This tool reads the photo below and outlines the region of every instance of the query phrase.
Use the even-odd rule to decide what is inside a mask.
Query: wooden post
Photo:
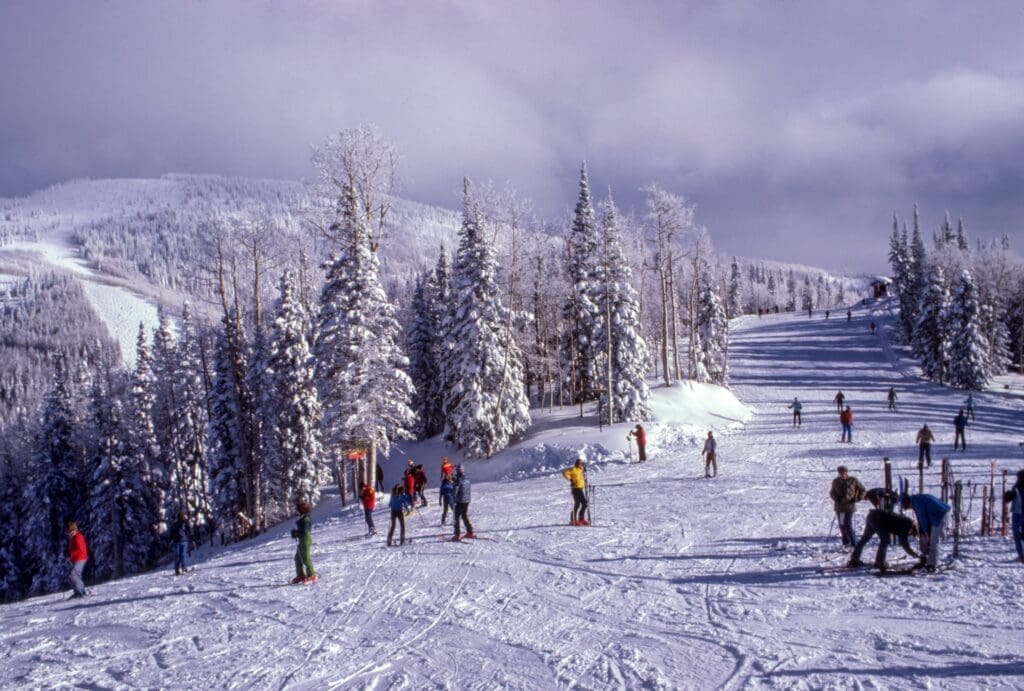
[[[952,472],[950,462],[948,458],[942,458],[941,466],[942,480],[942,501],[948,504],[950,500],[950,490],[952,483]]]
[[[891,498],[893,495],[893,491],[892,472],[890,459],[887,457],[883,457],[884,467],[884,479],[886,494],[886,508],[891,510],[893,503]]]
[[[1007,535],[1007,525],[1009,517],[1009,504],[1003,500],[1002,504],[1001,521],[1001,534],[1004,539]],[[1000,497],[1005,496],[1006,491],[1007,471],[1005,468],[1002,473],[1002,491]]]
[[[954,488],[954,498],[953,502],[954,508],[954,537],[952,554],[953,558],[959,558],[959,549],[960,537],[962,528],[961,524],[962,514],[962,485],[960,481],[956,481]]]
[[[983,486],[982,507],[982,514],[980,535],[984,536],[987,535],[989,531],[989,522],[990,518],[988,512],[988,486]]]
[[[919,480],[919,493],[924,494],[924,461],[922,457],[918,462]]]
[[[343,507],[346,507],[347,483],[345,464],[346,457],[341,460],[336,462],[336,469],[338,478],[339,496]]]

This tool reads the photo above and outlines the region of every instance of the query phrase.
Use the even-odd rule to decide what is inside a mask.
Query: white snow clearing
[[[591,411],[584,428],[571,411],[541,417],[533,436],[499,458],[465,465],[474,483],[470,516],[481,539],[449,543],[450,526],[441,528],[435,483],[442,446],[404,444],[387,463],[387,480],[393,483],[406,454],[425,464],[435,485],[427,492],[431,504],[408,519],[412,545],[387,548],[384,501],[375,513],[379,535],[366,539],[361,513],[329,496],[316,511],[314,558],[321,579],[313,586],[291,586],[293,549],[286,524],[253,541],[203,554],[195,571],[179,579],[166,571],[100,585],[82,602],[51,594],[0,608],[0,687],[373,688],[974,688],[1019,687],[1024,666],[1024,571],[1008,539],[969,537],[954,568],[938,575],[876,578],[867,569],[828,575],[821,569],[847,560],[830,525],[829,483],[842,462],[870,488],[882,483],[882,456],[893,457],[897,474],[916,476],[915,431],[927,421],[939,437],[935,456],[951,455],[958,479],[987,483],[992,461],[1012,472],[1021,467],[1021,400],[994,392],[979,394],[966,452],[947,452],[961,394],[920,380],[866,324],[889,318],[859,309],[852,320],[786,315],[736,320],[731,351],[733,392],[758,413],[751,419],[726,393],[682,386],[656,392],[659,421],[649,426],[649,463],[629,464],[623,424],[598,434]],[[584,445],[592,461],[594,527],[570,527],[568,484],[558,473]],[[696,444],[710,425],[720,430],[718,478],[705,479]],[[842,388],[855,414],[853,444],[841,444],[832,396]],[[797,395],[804,403],[803,427],[793,428],[786,405]],[[897,387],[898,411],[886,411],[887,387]],[[980,512],[980,488],[971,509],[972,534]],[[935,492],[939,470],[931,469],[925,482]],[[897,546],[889,560],[908,563]]]

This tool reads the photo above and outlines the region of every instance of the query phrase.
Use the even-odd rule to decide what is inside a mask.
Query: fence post
[[[959,551],[960,539],[962,527],[961,523],[962,519],[962,485],[960,481],[956,481],[954,488],[954,497],[953,501],[954,507],[954,540],[952,554],[954,559],[959,557]]]
[[[942,458],[941,464],[942,482],[942,501],[948,504],[950,500],[950,488],[952,484],[952,472],[950,462],[948,458]]]
[[[891,460],[887,457],[883,457],[884,469],[884,479],[886,494],[886,508],[891,510],[893,507],[893,499],[892,501],[893,491]]]

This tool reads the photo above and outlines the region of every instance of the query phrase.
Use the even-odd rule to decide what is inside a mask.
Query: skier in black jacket
[[[884,503],[889,504],[892,498],[890,493],[880,487],[868,491],[866,497],[874,507],[867,515],[863,534],[856,545],[848,563],[849,567],[858,567],[866,565],[860,559],[863,549],[876,533],[879,537],[879,545],[873,566],[884,572],[888,568],[886,562],[886,554],[892,535],[896,536],[900,545],[906,553],[915,558],[919,558],[919,554],[914,551],[909,543],[909,536],[916,533],[916,526],[910,518],[879,507]]]

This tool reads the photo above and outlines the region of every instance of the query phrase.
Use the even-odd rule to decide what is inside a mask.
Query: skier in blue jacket
[[[389,504],[391,515],[390,527],[387,539],[387,546],[391,547],[397,522],[400,526],[400,544],[404,545],[406,540],[405,509],[412,504],[412,496],[406,493],[406,489],[402,483],[398,483],[392,488]]]
[[[455,488],[452,479],[448,476],[443,475],[439,491],[439,502],[442,507],[442,517],[441,526],[446,525],[447,518],[450,510],[454,513],[455,503]]]
[[[949,518],[951,507],[933,495],[925,494],[915,494],[902,496],[902,506],[905,511],[912,507],[918,524],[922,565],[926,567],[928,571],[934,571],[938,564],[939,556],[939,544]]]

